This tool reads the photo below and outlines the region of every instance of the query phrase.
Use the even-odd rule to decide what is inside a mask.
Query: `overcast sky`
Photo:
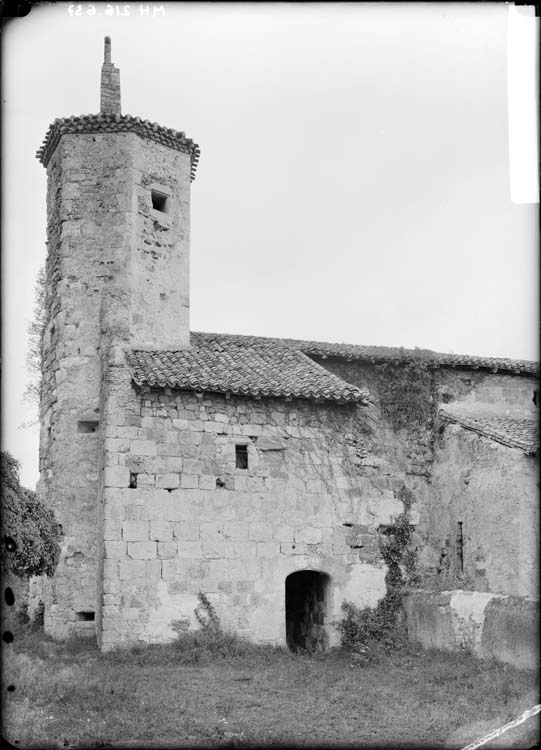
[[[22,482],[32,488],[38,478],[37,428],[20,429],[20,424],[36,418],[35,409],[24,405],[26,330],[32,318],[34,280],[45,259],[45,171],[35,157],[49,124],[57,117],[98,112],[104,35],[112,36],[112,60],[120,69],[123,111],[184,131],[201,146],[201,158],[191,195],[191,329],[432,349],[448,352],[537,359],[538,259],[537,206],[512,204],[509,187],[507,108],[507,8],[503,3],[245,4],[136,3],[113,5],[129,15],[105,16],[106,4],[81,3],[82,16],[70,16],[68,3],[41,7],[6,27],[3,42],[3,447],[23,461]]]

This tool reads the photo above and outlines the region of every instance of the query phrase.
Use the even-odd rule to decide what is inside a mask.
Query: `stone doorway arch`
[[[302,570],[289,574],[285,580],[286,641],[289,648],[294,651],[305,650],[312,652],[325,650],[328,646],[328,604],[330,588],[330,576],[323,572],[312,570]]]

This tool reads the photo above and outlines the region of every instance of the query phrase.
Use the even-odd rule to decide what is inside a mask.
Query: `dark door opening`
[[[311,570],[294,572],[286,578],[285,585],[286,609],[286,638],[288,647],[293,651],[304,650],[311,652],[325,650],[328,645],[328,637],[326,629],[327,601],[327,595],[330,579],[327,574]]]

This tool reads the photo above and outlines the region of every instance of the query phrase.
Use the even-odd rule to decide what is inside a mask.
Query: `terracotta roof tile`
[[[453,412],[442,408],[439,413],[443,421],[458,424],[467,429],[494,440],[506,446],[519,448],[529,455],[536,452],[539,446],[539,435],[537,419],[507,416],[487,415],[477,415]]]
[[[189,154],[191,158],[191,180],[195,180],[195,174],[200,154],[200,150],[197,144],[185,136],[185,132],[180,132],[140,118],[129,115],[107,114],[102,113],[86,115],[74,116],[56,119],[49,127],[42,145],[36,154],[40,162],[46,167],[62,135],[75,133],[132,132],[166,146]]]
[[[206,337],[195,333],[190,348],[174,351],[155,351],[135,350],[127,352],[127,361],[132,373],[133,379],[137,384],[162,387],[166,386],[183,389],[264,397],[298,398],[339,402],[354,402],[367,403],[367,392],[347,383],[317,364],[306,355],[287,346],[283,346],[276,340],[260,340],[258,343]]]
[[[528,374],[539,374],[539,363],[527,360],[516,360],[508,358],[496,358],[467,355],[446,354],[424,349],[408,349],[400,347],[369,346],[290,339],[276,339],[261,337],[226,334],[200,333],[191,333],[192,341],[223,341],[243,343],[246,345],[266,342],[270,345],[274,344],[287,347],[323,358],[334,357],[350,360],[381,362],[407,362],[420,358],[432,367],[459,367]]]

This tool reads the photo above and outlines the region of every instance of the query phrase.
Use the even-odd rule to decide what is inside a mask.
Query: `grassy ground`
[[[193,647],[187,651],[171,645],[100,655],[91,642],[72,641],[59,645],[40,635],[30,633],[3,648],[3,735],[18,747],[93,747],[134,741],[165,746],[332,746],[441,747],[450,733],[470,721],[516,716],[531,705],[531,692],[536,686],[536,675],[491,662],[483,662],[467,656],[432,651],[424,652],[412,646],[381,654],[368,664],[354,664],[351,655],[337,650],[313,657],[265,647],[252,647],[227,659]]]

